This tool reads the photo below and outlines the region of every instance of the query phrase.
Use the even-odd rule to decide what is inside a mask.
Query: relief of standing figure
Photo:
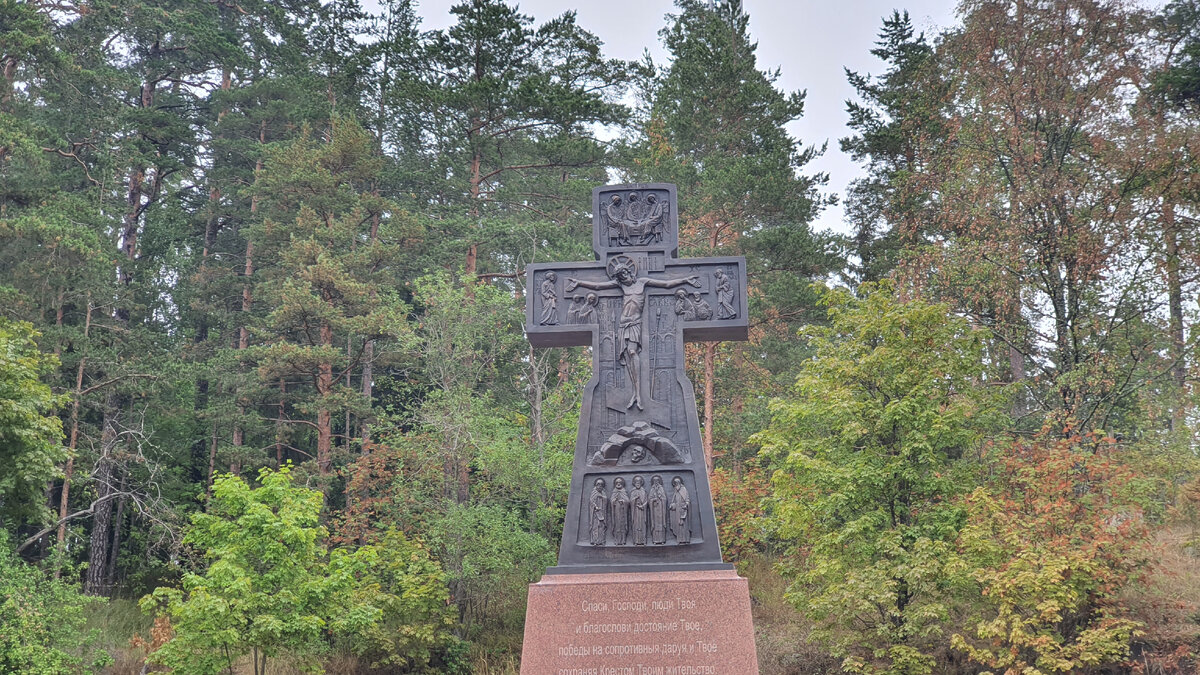
[[[736,317],[737,313],[732,303],[734,296],[731,280],[722,269],[717,269],[714,273],[716,280],[715,288],[718,302],[717,313],[719,319],[731,319]]]
[[[612,533],[615,545],[625,545],[629,529],[630,498],[625,489],[624,477],[617,477],[614,481],[614,489],[610,498],[611,508],[611,522],[610,529]]]
[[[551,325],[557,323],[557,302],[558,296],[556,288],[556,273],[552,271],[546,273],[545,277],[540,287],[540,293],[542,300],[542,312],[540,318],[540,325]]]
[[[667,524],[667,497],[663,486],[662,477],[658,475],[654,475],[651,480],[652,485],[648,497],[650,516],[651,540],[652,544],[664,544],[666,540]]]
[[[675,476],[672,480],[674,491],[670,506],[670,510],[672,515],[671,526],[678,544],[690,544],[689,512],[690,508],[690,498],[687,490],[679,476]]]
[[[594,483],[594,488],[589,499],[590,513],[590,543],[595,546],[605,546],[607,531],[607,515],[609,504],[605,489],[606,484],[603,478],[597,478]]]
[[[632,478],[633,488],[630,493],[631,516],[633,541],[634,545],[642,546],[646,544],[648,495],[644,487],[644,478],[639,475]]]

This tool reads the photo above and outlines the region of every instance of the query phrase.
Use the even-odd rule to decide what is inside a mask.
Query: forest
[[[902,8],[878,21],[874,73],[845,71],[854,92],[841,145],[863,172],[841,195],[811,165],[825,139],[795,139],[787,126],[804,115],[806,91],[788,91],[757,61],[749,14],[738,0],[678,0],[659,31],[666,60],[615,61],[572,11],[537,21],[505,0],[462,0],[446,29],[426,30],[414,0],[0,0],[0,673],[517,673],[527,588],[557,557],[583,386],[592,374],[588,348],[532,349],[522,333],[527,263],[591,259],[591,190],[611,182],[672,182],[679,187],[680,256],[745,255],[750,281],[750,340],[687,346],[724,554],[750,581],[761,672],[778,674],[1195,673],[1200,667],[1200,333],[1200,6],[1193,0],[1148,5],[1117,0],[961,0],[954,25],[925,35]],[[813,219],[834,202],[845,206],[845,233],[817,230]]]

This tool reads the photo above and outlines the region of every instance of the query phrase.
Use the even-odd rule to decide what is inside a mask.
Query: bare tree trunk
[[[82,394],[83,375],[87,358],[84,354],[77,365],[76,380],[70,415],[67,460],[64,470],[63,486],[59,496],[59,524],[56,537],[59,554],[63,552],[65,544],[66,528],[66,521],[68,510],[70,485],[73,476],[75,455],[78,444],[79,430],[79,416]],[[89,292],[83,333],[85,344],[89,336],[91,318],[93,308]],[[56,567],[56,579],[60,572]]]
[[[279,384],[279,389],[278,410],[275,434],[276,443],[275,444],[277,467],[283,465],[284,447],[284,442],[286,438],[286,428],[283,422],[286,402],[285,397],[287,389],[285,380],[280,377]]]
[[[208,443],[208,468],[206,484],[206,494],[211,497],[211,492],[215,474],[215,469],[218,446],[218,436],[215,423],[213,423],[210,428]]]
[[[348,405],[344,412],[343,447],[349,454],[350,446],[350,441],[352,437],[352,415],[350,407]],[[345,370],[344,375],[345,376],[344,383],[348,391],[352,388],[352,368],[348,365]],[[353,350],[352,336],[347,335],[346,346],[346,355],[352,354]]]
[[[1182,389],[1186,381],[1186,368],[1182,286],[1180,276],[1179,235],[1176,223],[1174,204],[1169,202],[1164,204],[1163,215],[1163,232],[1166,248],[1166,269],[1168,286],[1169,326],[1171,343],[1172,377],[1178,387]]]
[[[546,456],[547,435],[545,426],[544,407],[545,389],[543,385],[544,378],[539,366],[538,356],[531,344],[529,348],[530,378],[531,389],[530,414],[531,438],[537,453],[537,465],[539,476],[544,475]],[[539,488],[538,499],[541,505],[549,505],[549,493],[544,481],[539,481]],[[564,377],[564,367],[566,350],[563,348],[559,361],[559,380],[561,385]],[[538,504],[531,504],[531,513],[536,512]],[[531,519],[531,531],[536,523]]]
[[[106,575],[106,587],[110,589],[115,587],[116,574],[123,523],[128,498],[123,495],[118,497],[116,511],[113,521],[113,530],[112,543]],[[126,491],[128,477],[123,471],[119,487],[122,494]]]
[[[252,306],[252,293],[249,280],[253,272],[253,243],[248,239],[246,243],[241,305],[242,319],[239,329],[237,347],[239,351],[246,350],[249,345],[249,332],[248,328],[249,316]],[[233,430],[232,445],[236,448],[241,448],[244,444],[245,433],[242,421],[247,411],[239,391],[237,408],[238,418]],[[235,449],[235,453],[240,457],[240,451]],[[239,368],[243,365],[239,363]],[[235,473],[232,469],[230,473]]]
[[[470,182],[470,192],[472,199],[471,215],[478,221],[480,213],[478,201],[481,194],[481,155],[477,150],[473,155],[470,168],[471,173]],[[469,245],[465,262],[465,274],[472,276],[476,274],[477,266],[478,244],[473,241]]]
[[[373,397],[373,371],[374,349],[374,340],[368,340],[364,347],[363,368],[362,372],[361,393],[368,406],[371,406]],[[360,419],[360,434],[363,454],[368,453],[371,440],[371,422],[372,417],[367,419]]]
[[[317,428],[317,462],[320,475],[327,475],[330,470],[332,443],[332,423],[331,412],[326,401],[333,389],[333,368],[331,362],[323,362],[318,365],[317,389],[318,399],[318,404],[316,424]],[[327,322],[322,322],[320,329],[321,346],[332,347],[332,326]]]
[[[101,455],[97,463],[95,475],[97,502],[93,512],[93,526],[90,534],[89,561],[85,574],[84,589],[87,594],[98,595],[106,593],[105,584],[108,576],[107,571],[113,507],[111,496],[113,492],[112,482],[114,467],[112,456],[119,437],[117,428],[120,398],[114,386],[106,393],[104,405],[104,425],[101,438]]]

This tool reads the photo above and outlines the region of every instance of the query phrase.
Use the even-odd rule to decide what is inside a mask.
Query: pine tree
[[[430,211],[443,233],[439,238],[447,254],[459,255],[466,273],[512,276],[533,253],[512,254],[528,248],[528,238],[562,240],[568,222],[576,229],[565,238],[578,244],[590,239],[583,227],[593,185],[605,181],[606,146],[594,136],[594,125],[622,124],[628,110],[616,100],[629,73],[629,65],[602,57],[599,39],[577,25],[572,11],[535,28],[532,19],[501,0],[466,0],[450,9],[457,23],[430,36],[422,56],[422,78],[397,80],[395,96],[408,98],[409,113],[397,122],[408,130],[403,135],[418,145],[410,148],[424,164],[425,184],[417,188],[433,207]]]
[[[380,242],[403,240],[409,221],[392,203],[366,190],[384,162],[375,149],[374,139],[353,121],[336,118],[325,139],[309,132],[272,152],[259,179],[257,190],[264,200],[266,219],[252,230],[251,241],[264,262],[256,274],[254,294],[272,309],[253,330],[262,335],[262,343],[251,351],[265,385],[287,380],[290,403],[309,420],[286,420],[285,410],[278,410],[276,420],[306,424],[315,432],[313,459],[321,476],[331,473],[336,413],[348,410],[363,415],[370,402],[348,385],[368,342],[401,329],[405,319],[395,288],[386,281],[391,276],[389,262],[402,259],[396,246]],[[352,430],[342,425],[343,448],[349,446]]]
[[[857,281],[878,281],[891,272],[902,244],[898,237],[904,228],[895,226],[898,221],[911,222],[919,218],[919,201],[905,190],[905,176],[916,169],[920,145],[934,143],[943,136],[937,114],[937,81],[926,73],[933,50],[922,34],[916,34],[908,13],[893,12],[884,22],[872,54],[889,65],[884,74],[874,77],[846,70],[847,77],[861,101],[847,101],[848,125],[857,135],[840,139],[841,149],[867,168],[867,176],[852,181],[846,197],[846,213],[853,227],[852,250],[858,260],[852,271]]]

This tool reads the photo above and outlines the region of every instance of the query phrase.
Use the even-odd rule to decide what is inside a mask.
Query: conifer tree
[[[528,249],[529,235],[561,241],[568,222],[575,226],[567,240],[588,241],[583,215],[590,206],[590,188],[605,181],[606,146],[595,137],[594,125],[621,124],[628,110],[616,100],[630,71],[628,64],[603,57],[598,38],[577,25],[574,12],[568,12],[539,26],[503,0],[465,0],[451,8],[455,24],[431,35],[422,54],[422,78],[398,80],[396,95],[408,98],[409,114],[398,120],[424,165],[425,184],[419,189],[429,200],[442,233],[435,241],[457,257],[466,273],[512,276],[532,254],[513,259],[514,252]]]
[[[887,71],[875,77],[846,70],[846,77],[859,96],[860,101],[847,101],[848,127],[857,134],[840,140],[841,148],[856,161],[865,164],[867,175],[852,182],[846,197],[846,213],[853,227],[852,251],[858,260],[852,274],[859,281],[878,281],[892,270],[901,246],[899,220],[911,221],[918,217],[919,200],[905,190],[905,176],[918,168],[914,165],[922,155],[918,150],[922,144],[936,143],[942,135],[937,125],[936,80],[927,73],[933,49],[922,34],[916,34],[908,14],[897,11],[885,19],[872,54],[887,64]]]

